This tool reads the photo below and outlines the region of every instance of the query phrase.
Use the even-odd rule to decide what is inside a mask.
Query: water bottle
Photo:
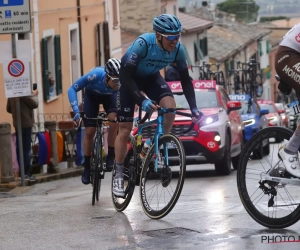
[[[151,144],[151,140],[149,137],[145,142],[141,151],[140,156],[143,160],[145,158],[149,148],[150,148],[150,147],[152,143]]]

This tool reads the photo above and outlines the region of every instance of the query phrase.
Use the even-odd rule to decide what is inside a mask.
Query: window
[[[203,60],[208,54],[208,48],[207,41],[207,37],[206,37],[194,42],[194,46],[195,60],[196,62],[199,61]]]
[[[51,35],[49,36],[45,36],[42,40],[42,45],[41,43],[42,51],[41,55],[42,65],[42,71],[43,87],[44,101],[50,101],[58,95],[62,93],[62,85],[61,62],[60,35],[55,36]]]
[[[227,79],[229,76],[229,70],[230,64],[229,60],[226,60],[225,63],[225,73]]]
[[[112,0],[112,7],[113,11],[112,9],[113,15],[113,28],[119,27],[117,26],[119,25],[118,18],[118,5],[117,1],[119,0]]]

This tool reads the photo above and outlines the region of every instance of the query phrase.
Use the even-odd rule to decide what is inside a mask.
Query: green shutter
[[[267,55],[271,50],[270,45],[268,40],[267,42],[266,40],[266,49]]]
[[[233,70],[234,68],[234,60],[231,60],[230,63],[230,69]]]
[[[260,56],[264,55],[263,54],[262,45],[261,41],[259,44]]]
[[[189,55],[187,50],[185,46],[186,45],[181,44],[184,48],[186,56],[186,60],[187,60],[189,66],[193,65],[192,64],[192,62]]]
[[[203,50],[204,56],[207,56],[208,54],[208,45],[207,38],[206,36],[203,40]]]
[[[175,4],[173,7],[174,14],[176,17],[176,13],[177,9]]]
[[[195,61],[199,61],[204,59],[204,56],[202,51],[200,47],[201,46],[201,39],[200,41],[200,45],[199,47],[199,43],[196,41],[194,41],[195,53]]]
[[[42,41],[42,51],[41,55],[42,67],[42,71],[43,89],[44,101],[50,100],[49,99],[49,88],[48,71],[48,52],[47,45],[48,41],[47,38],[43,38]]]
[[[56,91],[57,95],[61,94],[62,92],[62,75],[61,58],[61,54],[60,39],[60,35],[55,35],[54,40],[54,47],[55,53],[54,51],[55,57],[55,65],[56,87]]]
[[[228,77],[229,65],[229,61],[227,61],[229,60],[225,61],[225,69],[226,79]]]

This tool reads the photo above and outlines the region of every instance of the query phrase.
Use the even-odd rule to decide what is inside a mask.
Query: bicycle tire
[[[251,77],[249,73],[247,72],[243,72],[242,77],[242,84],[243,90],[245,94],[250,94],[251,88]]]
[[[92,181],[93,186],[92,201],[92,205],[96,204],[95,203],[95,200],[99,201],[99,195],[101,184],[101,180],[99,177],[99,170],[100,172],[99,165],[99,161],[101,162],[101,160],[99,160],[99,157],[102,159],[102,144],[101,139],[99,143],[98,142],[99,138],[96,136],[95,138],[92,156],[91,163],[94,164],[94,168],[92,177],[93,179],[93,183]]]
[[[204,72],[201,70],[199,70],[199,80],[205,80],[204,77]]]
[[[128,171],[128,186],[126,187],[125,192],[125,199],[120,198],[115,196],[112,191],[113,189],[113,182],[114,174],[112,174],[112,183],[111,188],[113,205],[118,212],[121,212],[125,210],[129,204],[133,195],[135,187],[136,181],[136,170],[134,166],[130,166],[130,161],[133,157],[133,150],[131,150],[127,152],[124,162],[124,168],[129,170]],[[113,173],[115,173],[115,166],[114,164]]]
[[[148,151],[146,158],[143,165],[140,177],[140,200],[144,211],[147,216],[152,219],[160,219],[167,215],[171,211],[175,205],[181,193],[183,186],[185,178],[186,166],[186,158],[184,148],[179,138],[172,134],[167,134],[159,138],[158,144],[159,150],[162,145],[170,145],[174,148],[174,152],[178,151],[177,152],[179,156],[179,175],[178,180],[174,194],[170,199],[166,205],[166,206],[158,210],[154,210],[151,206],[151,201],[146,198],[151,198],[151,193],[148,197],[146,185],[149,177],[149,181],[151,184],[150,177],[154,175],[158,176],[161,181],[161,186],[164,188],[172,187],[171,180],[167,178],[172,177],[172,172],[170,169],[170,164],[161,168],[156,172],[154,168],[153,162],[151,166],[151,161],[152,157],[155,153],[155,144],[152,145]],[[158,189],[160,185],[155,185],[157,188]],[[162,191],[160,191],[160,198],[161,197]],[[170,156],[170,152],[168,152],[168,156]],[[165,192],[164,197],[165,199]],[[165,166],[165,160],[164,163]]]
[[[273,201],[273,205],[271,205],[271,209],[278,209],[278,211],[272,212],[272,217],[267,216],[264,211],[259,211],[267,208],[268,211],[270,199],[266,205],[263,201],[265,199],[259,195],[259,189],[262,189],[260,185],[258,187],[256,182],[248,187],[256,190],[251,196],[246,186],[248,181],[251,182],[256,176],[262,178],[264,174],[259,172],[254,167],[256,163],[251,163],[249,169],[247,170],[252,171],[250,178],[246,178],[246,172],[249,159],[251,159],[251,153],[255,151],[260,144],[267,139],[273,138],[277,139],[278,138],[289,140],[293,133],[293,131],[289,129],[281,127],[270,127],[262,130],[255,134],[247,143],[242,151],[237,172],[237,184],[239,195],[243,205],[250,216],[261,225],[269,228],[280,229],[288,227],[299,221],[300,217],[300,202],[297,207],[293,198],[291,205],[287,204],[285,201],[280,203],[280,201],[284,196],[284,191],[286,191],[288,199],[292,199],[291,192],[288,191],[288,184],[283,184],[282,188],[278,182],[266,181],[270,189],[272,185],[277,187],[275,200],[276,204],[274,207],[274,198]],[[279,216],[282,213],[287,211],[291,212],[287,215],[279,218],[274,218],[274,214]],[[276,161],[280,162],[280,160],[272,158],[273,154],[268,151],[270,157]],[[254,204],[254,201],[261,202],[265,206]],[[296,207],[293,212],[290,211],[290,206]],[[265,198],[269,199],[269,194],[266,194]],[[264,195],[266,193],[260,192]],[[284,207],[281,211],[281,207]],[[265,166],[264,171],[266,172]]]
[[[219,71],[217,75],[218,83],[219,81],[220,85],[224,86],[224,88],[227,88],[224,75],[223,71]]]
[[[256,90],[255,88],[256,97],[258,97],[258,98],[262,96],[263,92],[262,82],[262,78],[260,74],[256,74],[255,78],[256,80]]]

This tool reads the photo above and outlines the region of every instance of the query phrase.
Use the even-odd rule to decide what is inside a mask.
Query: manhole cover
[[[188,235],[193,234],[200,233],[200,232],[193,230],[185,228],[179,227],[174,227],[176,228],[171,228],[155,230],[143,231],[139,232],[142,234],[152,237],[166,238],[178,236],[183,235]]]
[[[92,219],[96,219],[100,220],[107,219],[111,218],[111,216],[100,216],[96,217],[92,217]]]

